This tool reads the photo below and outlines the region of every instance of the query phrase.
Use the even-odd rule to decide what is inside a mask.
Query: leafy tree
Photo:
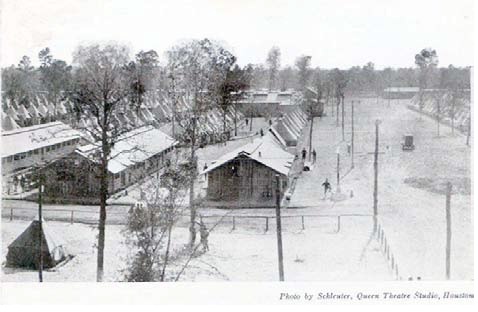
[[[219,106],[223,113],[223,132],[226,132],[226,115],[230,107],[237,104],[237,101],[244,97],[244,91],[248,89],[250,85],[251,76],[250,75],[250,68],[248,71],[248,68],[242,69],[236,64],[232,69],[227,71],[225,80],[220,84],[220,101]],[[237,108],[235,108],[234,121],[234,135],[237,135]]]
[[[278,81],[279,79],[279,87],[281,91],[285,91],[288,89],[293,87],[295,77],[294,74],[295,74],[293,68],[289,66],[288,66],[283,69],[279,71],[279,75]]]
[[[311,71],[310,67],[311,63],[311,56],[307,56],[303,55],[303,56],[298,57],[295,62],[295,65],[298,71],[298,84],[299,90],[300,90],[304,91],[308,84],[311,75]]]
[[[69,89],[72,77],[71,74],[72,66],[67,65],[66,61],[54,59],[48,47],[39,52],[40,68],[40,78],[42,86],[47,93],[47,97],[53,104],[55,108],[63,93]]]
[[[424,90],[428,87],[431,74],[438,64],[438,57],[436,51],[430,48],[426,48],[419,51],[421,52],[415,55],[415,65],[419,68],[420,72],[419,79],[419,108],[421,113],[422,113],[424,101]]]
[[[269,52],[266,61],[266,65],[268,69],[269,73],[268,87],[269,91],[275,89],[278,76],[278,72],[280,68],[280,61],[281,53],[279,48],[275,46],[273,46]]]
[[[155,80],[159,63],[157,51],[152,50],[147,51],[141,51],[136,54],[135,60],[130,62],[127,67],[130,83],[131,93],[131,103],[137,108],[141,106],[143,102],[143,97],[146,92],[154,89]]]

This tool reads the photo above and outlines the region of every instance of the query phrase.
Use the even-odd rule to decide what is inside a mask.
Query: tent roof
[[[11,116],[7,114],[8,115],[4,116],[2,124],[2,129],[5,131],[9,131],[20,128],[19,126]]]
[[[38,244],[39,234],[40,229],[38,220],[33,220],[27,228],[7,247],[10,248],[17,248],[30,247],[32,243]],[[43,238],[47,248],[50,253],[53,253],[55,249],[59,246],[65,246],[65,244],[61,238],[57,234],[53,233],[48,224],[43,220],[42,223]]]

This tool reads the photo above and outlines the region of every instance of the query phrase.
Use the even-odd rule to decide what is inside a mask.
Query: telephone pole
[[[313,128],[314,121],[314,117],[313,113],[311,113],[310,120],[310,125],[309,142],[309,152],[308,150],[309,156],[309,162],[311,161],[312,147]]]
[[[351,167],[353,170],[354,166],[354,101],[352,101],[351,104]],[[360,102],[361,101],[357,102],[360,103]]]
[[[379,127],[380,121],[376,119],[375,126],[375,136],[376,134],[375,141],[374,163],[374,182],[373,203],[373,210],[374,228],[374,232],[375,234],[377,230],[377,226],[378,204],[378,164],[379,142]]]
[[[42,199],[43,185],[41,176],[40,175],[39,190],[39,203],[38,207],[39,225],[39,257],[38,261],[39,265],[38,266],[39,282],[43,282],[43,278],[42,274],[43,268],[43,257],[42,253],[43,249],[43,240],[42,219]]]
[[[344,109],[344,98],[342,95],[342,140],[343,142],[345,140],[345,136],[344,121],[345,114]]]
[[[281,197],[281,193],[280,176],[276,174],[276,225],[277,229],[276,229],[278,249],[278,260],[279,276],[279,280],[284,282],[283,254],[282,237],[281,220],[280,207]]]
[[[336,151],[337,157],[336,173],[337,183],[337,193],[340,193],[340,147],[338,146]]]
[[[447,183],[446,194],[446,277],[448,281],[450,278],[450,269],[451,261],[450,257],[451,251],[451,234],[452,236],[451,227],[451,206],[450,208],[451,196],[452,186],[450,182]]]

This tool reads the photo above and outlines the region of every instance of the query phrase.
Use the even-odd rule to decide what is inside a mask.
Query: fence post
[[[302,230],[305,230],[305,227],[304,216],[301,217],[302,223]]]
[[[341,217],[342,216],[338,215],[337,228],[337,233],[339,233],[341,228]]]
[[[70,224],[73,224],[74,216],[74,210],[71,210]]]
[[[264,217],[266,218],[266,227],[265,232],[268,232],[269,226],[269,218],[268,217]]]
[[[10,221],[14,220],[13,219],[13,208],[11,208],[10,211]]]
[[[235,230],[235,216],[233,216],[232,219],[232,230]]]

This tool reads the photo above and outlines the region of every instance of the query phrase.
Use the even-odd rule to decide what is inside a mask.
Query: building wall
[[[67,199],[80,201],[86,198],[94,199],[98,197],[100,189],[99,172],[99,166],[92,161],[76,153],[71,154],[51,164],[45,168],[44,173],[48,182],[45,188],[45,196],[51,199]],[[109,173],[109,178],[108,191],[110,195],[126,188],[148,175],[158,171],[168,163],[175,148],[170,148],[144,161],[129,167],[122,171],[115,174]]]
[[[277,173],[272,169],[246,157],[239,157],[208,173],[208,182],[207,197],[208,201],[233,202],[237,203],[233,206],[241,206],[245,207],[252,206],[273,206],[275,202],[275,191],[276,185],[275,176]],[[281,179],[283,184],[281,188],[281,197],[284,193],[288,184],[286,175],[281,175]]]
[[[43,164],[64,156],[74,151],[81,140],[77,138],[57,144],[51,146],[47,146],[42,148],[31,150],[25,153],[21,153],[14,155],[2,158],[2,175],[4,176],[9,174],[17,170],[34,167],[34,166]]]

